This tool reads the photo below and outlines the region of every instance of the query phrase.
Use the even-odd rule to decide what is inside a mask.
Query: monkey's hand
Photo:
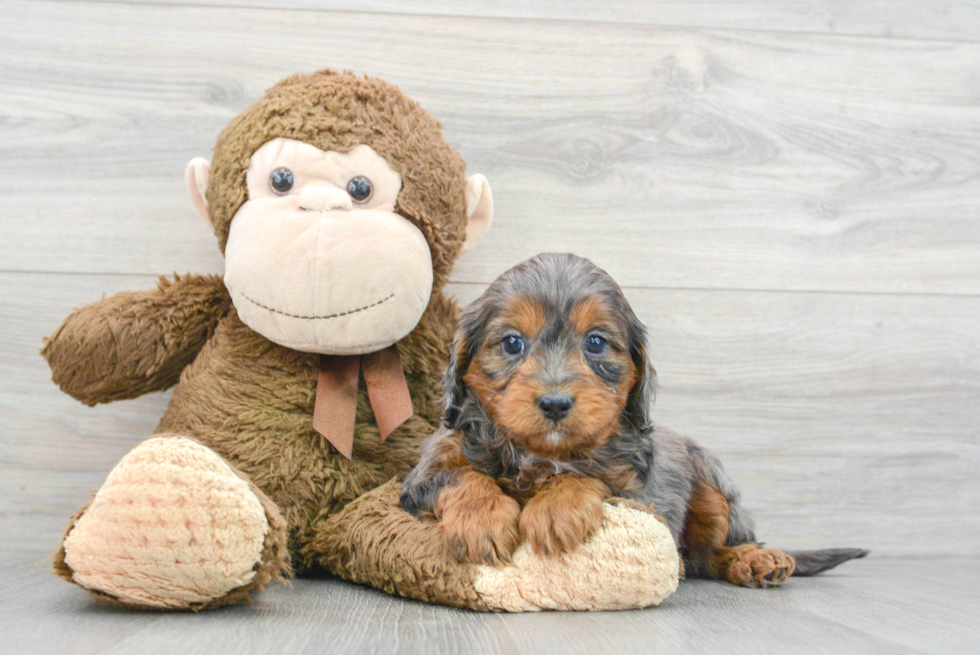
[[[520,516],[519,525],[521,536],[536,554],[546,556],[557,556],[572,550],[600,529],[603,522],[603,500],[611,495],[607,486],[597,479],[563,475],[551,479],[538,493],[527,502]]]
[[[220,318],[230,311],[231,302],[221,278],[217,276],[184,275],[170,280],[161,277],[156,290],[121,293],[80,308],[67,317],[51,337],[47,338],[41,352],[51,367],[54,381],[69,395],[88,405],[136,397],[148,392],[166,389],[177,382],[182,370],[194,359],[214,330]]]

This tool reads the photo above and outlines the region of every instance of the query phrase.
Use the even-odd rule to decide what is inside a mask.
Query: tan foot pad
[[[203,445],[185,438],[169,436],[152,438],[136,447],[114,468],[88,508],[77,520],[64,542],[65,562],[72,570],[72,579],[83,587],[105,593],[125,603],[160,608],[184,608],[216,599],[253,580],[269,527],[261,501],[221,457]]]
[[[474,581],[474,587],[489,607],[511,612],[549,610],[612,610],[640,608],[657,605],[677,589],[679,564],[678,553],[668,528],[650,514],[624,506],[603,504],[604,526],[585,543],[570,553],[552,559],[536,555],[523,543],[514,554],[512,566],[497,567],[479,566]]]

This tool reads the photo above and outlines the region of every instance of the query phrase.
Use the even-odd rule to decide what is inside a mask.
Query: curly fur
[[[649,414],[656,382],[655,372],[647,358],[646,331],[612,277],[585,259],[571,255],[541,254],[507,271],[461,314],[446,376],[446,409],[442,428],[424,443],[420,461],[406,479],[400,499],[403,507],[418,515],[435,514],[438,519],[445,492],[474,470],[497,482],[501,490],[524,503],[526,513],[539,492],[563,477],[604,482],[606,493],[653,505],[664,518],[687,563],[687,571],[750,586],[776,585],[794,572],[793,558],[779,551],[757,546],[752,521],[739,502],[739,493],[717,459],[690,439],[652,425]],[[554,388],[586,390],[570,396],[577,405],[584,397],[605,399],[619,414],[611,434],[593,431],[584,442],[561,430],[572,414],[557,423],[551,445],[526,432],[542,422],[535,401],[544,392]],[[591,358],[582,353],[582,337],[594,322],[605,322],[611,345],[621,335],[619,349],[629,356],[633,370],[630,377],[613,357]],[[520,331],[534,345],[524,358],[499,356],[501,325],[531,327]],[[576,527],[575,516],[561,515],[546,540]],[[616,404],[616,386],[624,379],[633,380],[624,403]],[[823,550],[803,554],[802,571],[810,571]],[[842,550],[832,565],[865,553],[859,550]],[[612,391],[604,396],[591,390],[604,384]],[[511,404],[500,399],[508,394],[519,399]],[[593,415],[602,407],[590,406]]]

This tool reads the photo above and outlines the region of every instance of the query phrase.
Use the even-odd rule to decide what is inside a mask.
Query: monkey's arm
[[[54,382],[69,395],[90,406],[115,400],[133,398],[148,392],[166,389],[177,382],[182,370],[193,360],[212,334],[218,322],[231,309],[231,301],[220,276],[175,275],[173,280],[161,277],[155,290],[121,293],[82,307],[68,316],[51,337],[47,338],[41,352],[51,367]]]

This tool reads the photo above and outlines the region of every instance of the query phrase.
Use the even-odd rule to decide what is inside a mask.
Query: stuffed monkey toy
[[[91,502],[72,517],[55,558],[55,573],[108,602],[135,608],[206,609],[250,599],[250,592],[295,574],[324,571],[408,597],[480,610],[609,609],[655,605],[677,587],[678,559],[670,534],[651,514],[629,504],[607,504],[605,526],[590,542],[558,561],[536,556],[522,547],[504,568],[459,563],[450,553],[437,523],[418,521],[398,507],[399,480],[417,461],[419,444],[440,422],[442,384],[458,309],[443,289],[458,253],[475,246],[492,223],[492,197],[486,178],[465,175],[465,163],[443,138],[440,123],[398,89],[378,79],[323,71],[284,79],[230,123],[218,138],[212,161],[193,159],[185,176],[193,204],[213,228],[226,263],[224,277],[189,275],[160,280],[155,290],[119,294],[76,310],[47,340],[42,351],[61,390],[89,406],[177,386],[155,434],[119,461]]]

